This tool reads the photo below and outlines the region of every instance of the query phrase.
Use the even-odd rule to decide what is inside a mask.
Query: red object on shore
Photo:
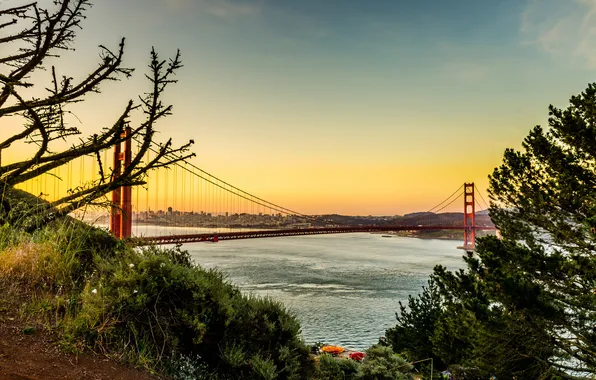
[[[362,361],[366,354],[361,352],[354,352],[349,354],[350,359],[352,359],[358,361]]]
[[[321,351],[335,356],[336,355],[338,355],[344,352],[344,348],[343,348],[339,346],[326,345],[321,348]]]

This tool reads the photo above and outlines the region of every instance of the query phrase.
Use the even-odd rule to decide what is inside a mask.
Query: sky
[[[87,15],[72,51],[54,61],[59,72],[79,78],[97,65],[99,44],[116,49],[119,39],[126,36],[125,65],[137,69],[132,79],[103,85],[101,94],[93,94],[74,108],[81,131],[90,132],[112,123],[127,102],[150,88],[144,79],[151,46],[165,59],[181,50],[184,67],[176,74],[179,82],[169,88],[164,99],[174,105],[174,114],[158,124],[161,141],[170,137],[179,144],[194,138],[195,165],[235,185],[270,201],[304,213],[333,213],[371,215],[390,215],[427,210],[448,196],[464,182],[475,182],[486,199],[489,173],[500,164],[505,148],[518,148],[532,126],[547,123],[549,103],[566,108],[569,97],[582,91],[596,76],[596,0],[324,0],[126,0],[97,0]],[[19,130],[16,122],[4,122],[3,132]],[[0,4],[17,4],[19,0],[0,0]]]

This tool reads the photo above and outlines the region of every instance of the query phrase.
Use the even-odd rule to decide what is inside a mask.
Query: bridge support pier
[[[112,204],[110,216],[110,231],[112,235],[119,239],[124,239],[129,238],[132,234],[132,188],[129,186],[124,186],[121,188],[115,189],[112,193]],[[127,127],[121,137],[128,137],[124,142],[124,152],[122,152],[121,143],[115,145],[113,159],[113,174],[114,178],[119,177],[124,169],[130,165],[132,157],[131,127]]]
[[[464,183],[464,243],[463,248],[469,250],[473,250],[475,247],[475,196],[474,191],[475,187],[473,182],[471,183]]]

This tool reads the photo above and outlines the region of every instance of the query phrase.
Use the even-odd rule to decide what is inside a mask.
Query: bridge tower
[[[463,248],[466,249],[473,250],[475,247],[475,196],[474,191],[475,187],[473,182],[471,183],[464,183],[464,244]]]
[[[112,206],[110,216],[110,233],[117,238],[122,239],[129,238],[132,234],[132,188],[129,186],[124,186],[121,188],[115,189],[112,193]],[[130,165],[132,157],[131,127],[126,127],[125,131],[121,135],[127,139],[124,142],[124,150],[122,153],[122,143],[116,144],[114,148],[113,163],[113,176],[116,178],[121,175],[122,171]]]

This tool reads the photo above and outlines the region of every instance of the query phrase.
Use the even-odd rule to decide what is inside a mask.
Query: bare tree
[[[5,190],[39,176],[82,156],[92,156],[97,161],[99,169],[99,179],[69,190],[68,195],[49,203],[43,203],[35,212],[44,222],[61,217],[85,205],[106,203],[106,194],[122,186],[135,186],[144,184],[148,171],[184,160],[194,155],[188,151],[193,141],[179,147],[173,147],[171,140],[157,146],[156,153],[150,161],[143,159],[154,144],[155,125],[161,119],[171,114],[172,106],[162,103],[161,96],[167,86],[177,81],[173,77],[178,69],[182,67],[179,50],[170,60],[161,60],[153,48],[150,54],[149,74],[145,75],[152,87],[148,92],[138,97],[137,101],[129,100],[114,123],[91,135],[83,136],[80,130],[66,123],[70,104],[82,101],[85,95],[98,92],[102,83],[130,77],[134,70],[121,66],[125,43],[123,38],[115,51],[100,45],[100,64],[79,82],[68,76],[59,76],[54,66],[47,67],[44,62],[59,56],[61,52],[72,49],[72,45],[82,21],[91,5],[88,0],[55,0],[55,9],[43,9],[35,2],[0,10],[0,119],[9,116],[21,116],[24,128],[0,143],[0,152],[12,144],[26,142],[35,146],[35,153],[28,158],[19,162],[0,165],[0,186]],[[127,126],[131,128],[131,138],[139,143],[140,148],[132,158],[131,163],[118,177],[108,169],[99,152],[125,140],[123,132]],[[30,82],[31,74],[42,69],[49,79],[45,85]],[[52,142],[63,139],[71,144],[68,148],[54,150]],[[143,114],[142,122],[132,126],[130,118],[135,111]],[[27,96],[29,89],[45,88],[44,96]]]

